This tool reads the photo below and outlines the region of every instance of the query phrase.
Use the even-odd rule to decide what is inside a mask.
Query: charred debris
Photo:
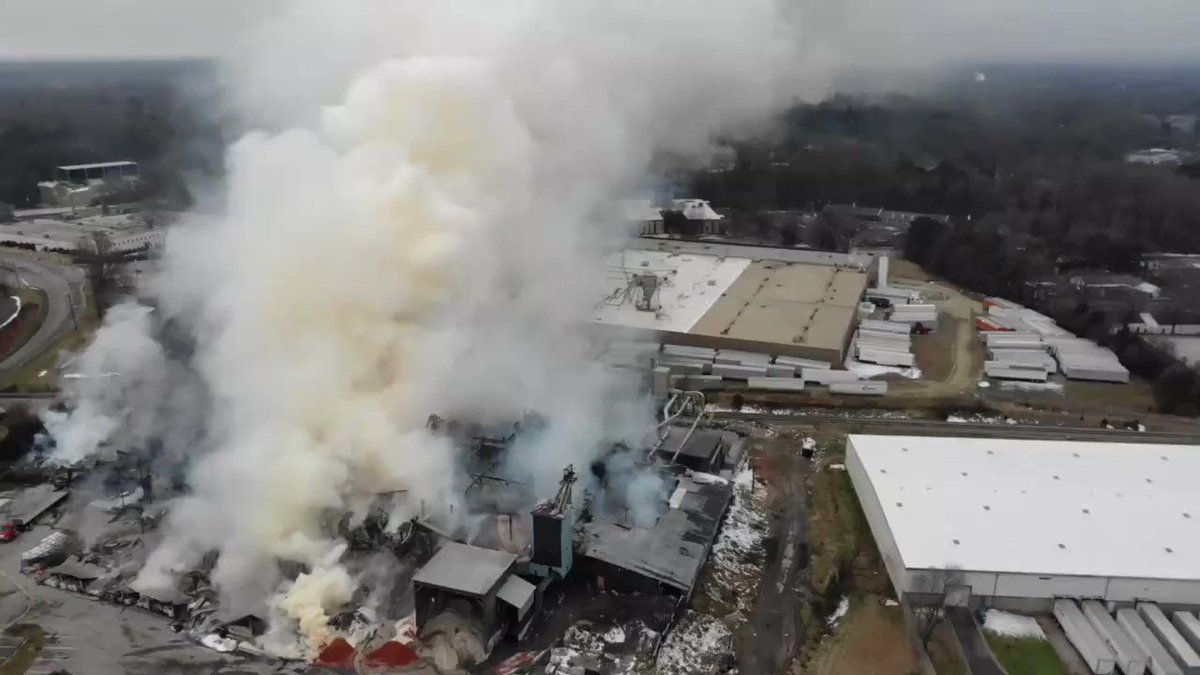
[[[594,594],[604,591],[658,596],[679,610],[688,604],[732,498],[731,471],[742,458],[742,441],[734,432],[673,425],[666,419],[645,448],[616,444],[587,466],[564,466],[555,494],[539,501],[531,479],[505,460],[515,441],[546,423],[535,415],[502,424],[472,424],[431,415],[427,423],[432,431],[452,438],[461,455],[459,517],[447,518],[444,506],[420,504],[417,515],[400,519],[394,506],[399,494],[379,494],[365,516],[331,512],[324,527],[346,542],[348,567],[358,572],[359,587],[348,607],[330,622],[336,637],[316,662],[327,665],[361,656],[371,643],[407,663],[425,660],[446,668],[482,662],[502,643],[510,652],[546,624],[546,615],[561,607],[565,586]],[[136,592],[131,584],[159,539],[158,527],[169,499],[187,488],[170,476],[155,475],[134,455],[116,454],[108,462],[67,470],[33,462],[23,471],[42,476],[55,496],[74,487],[72,528],[54,529],[22,555],[22,569],[40,583],[161,614],[177,629],[212,649],[263,654],[259,640],[267,628],[266,611],[236,614],[222,610],[209,576],[217,563],[215,552],[179,578],[176,588],[150,594]],[[285,577],[307,571],[296,566],[281,572]]]

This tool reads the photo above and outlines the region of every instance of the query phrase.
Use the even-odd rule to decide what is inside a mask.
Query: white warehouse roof
[[[976,571],[1153,579],[1200,579],[1200,448],[1194,446],[1000,439],[851,435],[848,465],[865,508],[873,509],[863,492],[873,491],[906,569],[954,568]]]

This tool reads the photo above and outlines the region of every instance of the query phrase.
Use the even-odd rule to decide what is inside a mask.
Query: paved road
[[[0,266],[13,269],[24,284],[43,290],[47,297],[47,311],[45,319],[34,335],[23,345],[0,363],[0,377],[9,376],[50,349],[61,337],[74,329],[72,303],[78,305],[82,294],[77,290],[82,279],[80,271],[72,267],[54,265],[11,252],[0,252]]]
[[[959,607],[947,609],[949,623],[961,647],[971,675],[1007,675],[1005,671],[996,661],[977,623],[967,609]]]
[[[1090,427],[1014,424],[953,423],[935,420],[920,420],[819,415],[729,412],[716,412],[713,419],[837,426],[855,432],[926,436],[999,437],[1014,439],[1094,441],[1182,444],[1200,444],[1200,433],[1138,432]]]

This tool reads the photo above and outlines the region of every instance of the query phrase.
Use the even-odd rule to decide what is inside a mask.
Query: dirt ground
[[[944,623],[935,628],[933,637],[928,646],[928,653],[938,675],[970,675],[967,666],[963,661],[955,639],[948,625]]]
[[[913,347],[917,365],[924,379],[933,382],[944,382],[951,378],[957,353],[956,347],[963,320],[947,316],[941,320],[938,331],[931,334],[914,336]]]
[[[973,328],[974,316],[982,311],[982,303],[949,284],[938,281],[931,282],[928,274],[908,261],[896,261],[892,273],[895,283],[920,287],[927,294],[932,297],[942,312],[937,333],[914,337],[914,349],[924,376],[923,380],[915,382],[897,382],[892,388],[891,395],[906,397],[948,397],[974,395],[985,356]]]
[[[763,545],[766,555],[762,575],[761,590],[744,628],[750,635],[734,641],[741,672],[766,673],[783,672],[792,661],[808,627],[803,610],[811,600],[808,589],[809,543],[806,490],[806,480],[811,461],[801,456],[803,431],[774,431],[771,438],[756,440],[751,449],[751,457],[756,473],[765,482],[767,489],[767,506],[773,515],[770,531]]]
[[[897,605],[886,607],[878,596],[868,596],[851,603],[849,612],[842,619],[836,631],[825,640],[809,668],[804,672],[808,675],[906,675],[918,672],[918,659],[905,630],[901,608]]]

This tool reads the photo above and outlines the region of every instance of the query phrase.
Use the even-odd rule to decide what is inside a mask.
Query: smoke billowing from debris
[[[353,590],[337,560],[342,546],[322,524],[327,513],[362,509],[378,493],[400,492],[405,516],[453,505],[454,452],[449,441],[424,428],[429,413],[485,421],[518,420],[525,411],[540,412],[549,425],[516,445],[509,459],[534,477],[538,496],[547,497],[566,463],[587,466],[607,441],[641,442],[649,417],[630,385],[593,364],[585,324],[602,285],[604,252],[617,233],[611,201],[641,178],[651,159],[662,154],[702,158],[714,136],[747,128],[799,95],[820,91],[781,0],[578,0],[296,3],[262,36],[259,56],[241,70],[252,84],[240,96],[267,119],[295,122],[286,132],[251,134],[233,145],[228,156],[228,214],[214,225],[176,229],[169,238],[161,275],[154,281],[159,316],[191,330],[196,344],[188,368],[176,365],[156,343],[151,318],[128,306],[115,312],[81,360],[88,371],[112,371],[105,386],[81,386],[76,412],[52,425],[64,459],[84,457],[106,439],[138,445],[146,439],[124,427],[146,415],[148,430],[201,424],[207,435],[166,451],[189,454],[191,491],[172,505],[165,536],[137,580],[141,588],[163,587],[214,549],[220,554],[212,577],[230,613],[255,609],[280,586],[277,561],[296,561],[312,571],[271,603],[276,621],[293,623],[306,640],[274,647],[282,653],[308,654],[327,633],[326,618]],[[197,384],[176,382],[176,374],[194,371],[207,402],[188,409],[172,401],[193,401]]]

